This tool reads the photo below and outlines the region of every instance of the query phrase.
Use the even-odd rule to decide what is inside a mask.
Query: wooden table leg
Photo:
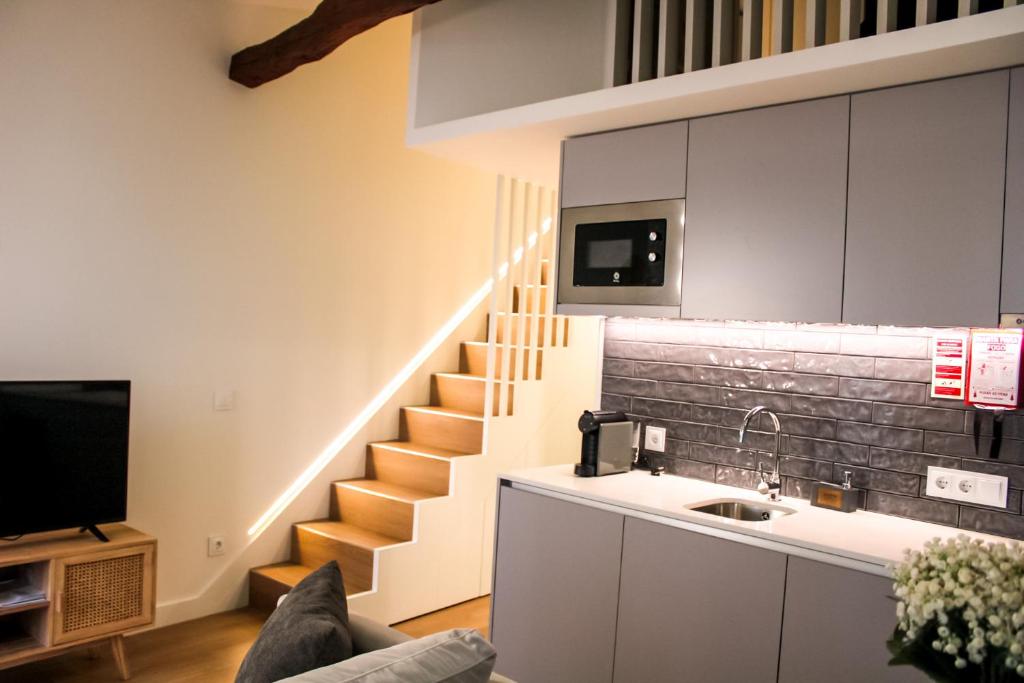
[[[110,643],[114,660],[120,674],[122,680],[129,680],[130,676],[130,670],[125,647],[124,638],[121,634],[111,637]]]

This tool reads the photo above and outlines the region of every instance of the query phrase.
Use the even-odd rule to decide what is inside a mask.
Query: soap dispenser
[[[861,490],[852,488],[852,472],[844,470],[844,481],[843,485],[825,482],[812,482],[810,501],[812,505],[842,512],[852,512],[858,509],[861,497]]]

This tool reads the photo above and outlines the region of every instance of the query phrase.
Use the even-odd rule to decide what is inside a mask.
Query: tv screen
[[[62,381],[28,382],[0,381],[0,537],[123,521],[126,517],[130,387],[129,381]]]

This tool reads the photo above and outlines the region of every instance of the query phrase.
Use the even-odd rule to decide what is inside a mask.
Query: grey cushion
[[[275,610],[261,629],[259,635],[243,661],[235,683],[273,683],[282,679],[338,662],[351,656],[353,651],[352,639],[349,632],[347,606],[340,569],[333,560],[309,575],[288,593],[288,599]]]
[[[476,630],[454,629],[354,657],[343,662],[288,679],[286,683],[393,683],[397,682],[434,683],[487,683],[495,662],[496,650]]]

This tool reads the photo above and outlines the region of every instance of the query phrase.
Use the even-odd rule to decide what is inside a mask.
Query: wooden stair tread
[[[529,351],[544,350],[540,347],[527,344],[521,347],[511,342],[508,346],[513,349],[521,348]],[[472,342],[462,342],[463,344],[478,347],[487,347],[489,342],[480,342],[474,341]],[[500,350],[503,346],[503,342],[496,342],[496,347]],[[454,373],[437,373],[440,374],[456,374]],[[463,374],[462,372],[457,374]]]
[[[378,447],[390,450],[403,452],[412,455],[419,455],[432,456],[447,459],[464,456],[469,454],[458,451],[402,440],[390,440],[392,441],[374,442],[369,445],[372,447]]]
[[[293,588],[316,569],[311,567],[291,562],[283,562],[254,568],[249,571],[281,584]],[[364,591],[359,588],[353,587],[345,583],[346,596],[350,596]],[[343,573],[343,583],[345,577]]]
[[[411,503],[421,500],[439,497],[435,494],[425,491],[388,482],[374,479],[362,478],[364,479],[343,480],[334,483],[356,490],[366,491],[374,494],[378,494],[404,502]]]
[[[405,406],[404,410],[430,414],[436,414],[451,417],[477,421],[483,421],[483,414],[474,412],[445,407],[429,405],[423,406]]]
[[[349,523],[331,520],[316,520],[297,524],[295,526],[308,531],[319,534],[331,539],[369,550],[374,550],[379,548],[405,542],[400,539],[387,536]]]

